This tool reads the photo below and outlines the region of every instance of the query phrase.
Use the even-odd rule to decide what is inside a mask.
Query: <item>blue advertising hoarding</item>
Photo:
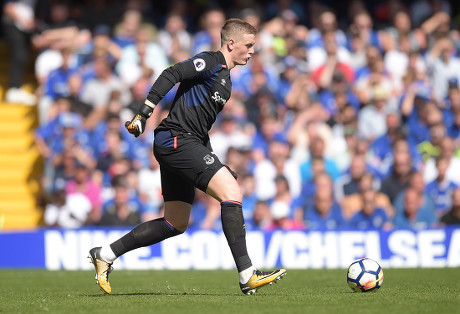
[[[460,227],[450,228],[419,230],[405,230],[382,231],[376,230],[354,231],[349,230],[339,231],[275,231],[271,232],[253,231],[247,233],[248,250],[254,265],[260,268],[271,268],[279,266],[292,269],[325,268],[345,268],[355,259],[366,256],[376,260],[384,267],[460,267]],[[128,229],[81,229],[71,230],[49,229],[40,229],[28,232],[8,232],[0,233],[0,268],[34,268],[54,270],[80,270],[93,269],[87,259],[88,251],[91,247],[112,242],[130,230]],[[119,269],[230,269],[235,267],[223,233],[205,230],[188,230],[186,233],[149,247],[141,248],[126,254],[115,262],[114,266]]]

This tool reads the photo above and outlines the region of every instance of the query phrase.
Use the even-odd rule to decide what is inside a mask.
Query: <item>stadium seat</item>
[[[43,167],[40,159],[40,155],[34,144],[34,131],[37,124],[37,117],[36,108],[1,102],[0,107],[0,219],[0,230],[24,229],[28,229],[37,227],[41,220],[43,211],[39,207],[38,203],[39,191],[39,180]]]

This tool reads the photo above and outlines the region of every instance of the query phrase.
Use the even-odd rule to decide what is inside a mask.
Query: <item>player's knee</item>
[[[242,192],[237,183],[231,185],[222,192],[222,196],[221,199],[224,200],[229,200],[241,202],[243,197]]]
[[[180,224],[175,224],[174,227],[177,231],[177,232],[176,236],[177,235],[184,233],[187,229],[188,227],[188,223],[184,224],[182,223],[178,223]]]
[[[172,219],[171,217],[168,219],[165,218],[165,220],[170,227],[170,228],[174,230],[174,236],[177,235],[184,233],[188,227],[188,220],[186,221],[183,219]]]

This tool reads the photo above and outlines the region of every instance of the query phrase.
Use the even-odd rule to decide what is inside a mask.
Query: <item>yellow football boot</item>
[[[90,256],[89,257],[91,261],[90,262],[94,265],[96,272],[95,278],[97,283],[100,287],[105,293],[110,294],[111,292],[111,288],[108,277],[110,273],[113,269],[112,264],[105,261],[100,257],[100,253],[101,247],[94,247],[89,252]]]
[[[286,269],[278,269],[280,270],[275,270],[271,272],[266,272],[255,270],[254,273],[246,284],[240,284],[241,291],[245,294],[250,295],[254,294],[259,288],[268,284],[271,285],[275,282],[281,280],[286,273]]]

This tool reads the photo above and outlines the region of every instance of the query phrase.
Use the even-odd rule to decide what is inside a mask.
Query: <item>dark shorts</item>
[[[209,142],[206,146],[196,137],[190,134],[180,134],[175,137],[171,135],[169,131],[160,131],[155,136],[155,140],[153,150],[155,156],[160,165],[162,190],[164,201],[183,201],[192,204],[195,196],[195,187],[205,192],[210,181],[217,171],[224,166],[213,152]]]

